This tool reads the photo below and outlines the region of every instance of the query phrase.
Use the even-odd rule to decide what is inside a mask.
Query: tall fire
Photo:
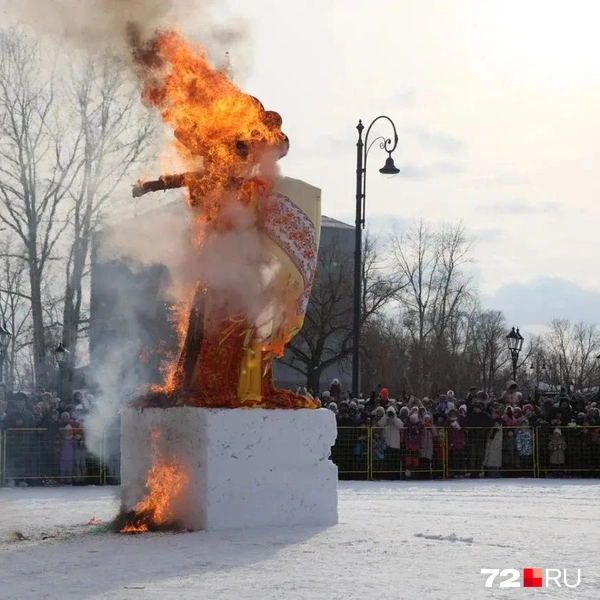
[[[205,265],[194,280],[187,299],[175,309],[180,337],[179,356],[170,365],[162,386],[154,388],[135,404],[142,407],[267,408],[317,408],[313,398],[274,388],[271,360],[283,354],[286,344],[301,328],[316,266],[320,216],[320,197],[288,182],[277,174],[276,162],[287,154],[290,142],[281,129],[282,120],[279,114],[265,109],[257,99],[242,92],[225,73],[212,67],[202,47],[194,46],[173,31],[158,32],[151,40],[143,41],[134,27],[129,28],[129,40],[143,89],[143,102],[160,112],[163,121],[173,129],[175,149],[184,168],[182,173],[164,173],[155,181],[139,181],[132,191],[134,197],[161,190],[183,188],[192,216],[193,260]],[[147,496],[122,517],[118,528],[122,533],[141,532],[174,525],[169,506],[186,485],[186,476],[180,467],[162,458],[154,443],[152,464],[146,483]]]
[[[131,27],[128,32],[132,53],[142,83],[144,102],[159,111],[164,122],[172,127],[174,135],[173,145],[186,170],[178,174],[165,173],[155,181],[138,182],[132,191],[135,197],[159,190],[183,188],[193,216],[193,241],[199,256],[214,253],[214,261],[218,261],[219,241],[233,235],[246,236],[259,242],[241,250],[238,267],[253,284],[223,285],[214,273],[197,282],[188,299],[177,310],[180,339],[180,355],[170,366],[163,385],[155,388],[143,399],[142,404],[153,406],[189,405],[207,407],[316,408],[314,399],[274,388],[271,359],[282,355],[286,344],[301,328],[316,263],[318,225],[276,188],[278,180],[276,162],[287,154],[290,142],[281,129],[282,119],[278,113],[266,110],[257,99],[242,92],[225,73],[212,67],[203,48],[191,44],[174,31],[159,32],[149,41],[142,41],[135,28]]]

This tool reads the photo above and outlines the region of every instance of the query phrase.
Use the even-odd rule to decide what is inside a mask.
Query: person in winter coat
[[[413,470],[418,469],[420,462],[421,436],[424,428],[423,424],[419,420],[418,408],[414,408],[409,417],[409,421],[405,429],[405,453],[406,477],[410,478]]]
[[[533,437],[527,417],[521,417],[518,428],[516,432],[516,446],[519,459],[519,464],[522,471],[522,475],[527,475],[532,470],[533,460]]]
[[[565,453],[567,445],[562,436],[562,431],[556,427],[550,437],[549,444],[549,461],[551,466],[555,468],[555,476],[559,476],[562,474],[557,467],[563,467],[565,463]]]
[[[516,437],[516,421],[514,426],[509,426],[505,425],[503,431],[503,466],[508,472],[513,471],[519,467]]]
[[[473,403],[477,400],[478,388],[477,386],[472,386],[469,388],[469,392],[466,398],[466,403],[468,407],[471,407]]]
[[[561,420],[561,426],[565,427],[569,425],[570,422],[573,417],[573,413],[571,405],[567,398],[562,398],[559,403],[558,410],[560,414]]]
[[[449,465],[454,477],[464,476],[466,465],[466,432],[463,427],[463,423],[459,417],[459,412],[455,409],[448,410],[448,419],[449,421],[447,429],[449,453]]]
[[[371,432],[372,440],[372,449],[373,471],[382,471],[382,461],[384,461],[385,457],[386,442],[383,436],[383,429],[379,428],[378,424],[381,419],[385,417],[385,409],[379,405],[372,413],[372,421],[375,427],[373,427]]]
[[[377,425],[382,428],[382,436],[386,446],[385,452],[386,468],[392,471],[401,472],[402,468],[401,457],[401,431],[404,426],[403,422],[397,417],[396,412],[393,406],[388,406],[386,413],[379,421]]]
[[[518,390],[518,386],[516,382],[511,380],[507,382],[507,389],[503,393],[500,399],[504,404],[512,406],[517,406],[522,399],[522,394]]]
[[[329,391],[330,395],[336,402],[340,402],[342,390],[340,382],[338,379],[333,379],[330,385]]]
[[[439,414],[445,414],[447,409],[447,399],[445,395],[440,395],[436,404],[436,413]]]
[[[468,441],[469,461],[469,468],[472,478],[483,472],[483,464],[488,433],[493,423],[492,418],[484,411],[480,402],[473,402],[470,414],[467,415],[466,424]]]
[[[73,429],[70,424],[67,424],[62,431],[63,436],[60,463],[60,473],[63,483],[72,484],[72,478],[74,474],[75,462],[75,450],[77,443],[73,435]]]
[[[491,477],[499,477],[502,464],[503,434],[501,419],[497,419],[488,435],[485,451],[484,460],[484,467]]]
[[[433,422],[433,417],[431,413],[425,412],[423,419],[423,427],[421,435],[420,453],[420,457],[423,470],[431,474],[431,469],[435,454],[436,443],[439,443],[439,436],[436,428]]]

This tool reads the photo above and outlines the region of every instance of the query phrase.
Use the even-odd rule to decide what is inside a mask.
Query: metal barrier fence
[[[331,457],[338,467],[340,479],[378,480],[385,479],[439,479],[469,477],[600,477],[600,427],[554,427],[450,428],[428,427],[419,432],[402,429],[359,426],[338,428],[338,436]],[[82,440],[63,429],[10,429],[0,432],[0,486],[23,482],[29,485],[76,484],[119,485],[120,459],[116,450],[119,446],[119,428],[113,428],[103,435],[101,457],[89,453]]]
[[[600,477],[600,427],[553,427],[548,425],[534,428],[526,426],[491,428],[478,428],[428,427],[419,432],[389,427],[338,427],[338,440],[332,450],[332,460],[337,464],[340,479],[433,479],[471,477]]]
[[[0,487],[14,483],[25,483],[29,485],[66,484],[89,484],[104,485],[110,482],[108,467],[110,463],[88,452],[80,436],[74,435],[72,430],[34,428],[30,429],[8,429],[0,433]]]

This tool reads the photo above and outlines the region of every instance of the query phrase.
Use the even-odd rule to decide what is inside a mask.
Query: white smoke
[[[10,16],[40,32],[68,42],[88,52],[98,52],[107,48],[126,59],[131,55],[128,40],[128,29],[133,25],[143,38],[150,38],[157,30],[176,29],[191,39],[202,44],[216,63],[223,62],[226,53],[231,64],[231,71],[237,81],[247,75],[251,66],[251,48],[248,24],[242,19],[231,19],[224,21],[220,18],[223,0],[0,0],[0,7]]]

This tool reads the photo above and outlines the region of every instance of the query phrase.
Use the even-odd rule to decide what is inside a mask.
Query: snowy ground
[[[117,488],[92,488],[0,489],[0,599],[5,600],[78,599],[211,600],[345,600],[515,598],[600,599],[600,484],[594,481],[468,480],[463,481],[398,483],[356,482],[340,483],[340,524],[330,529],[279,529],[222,533],[156,534],[129,537],[105,533],[101,526],[87,524],[92,517],[105,521],[115,515]],[[582,581],[579,589],[485,589],[481,568],[525,568],[567,568],[570,574],[582,568]]]

